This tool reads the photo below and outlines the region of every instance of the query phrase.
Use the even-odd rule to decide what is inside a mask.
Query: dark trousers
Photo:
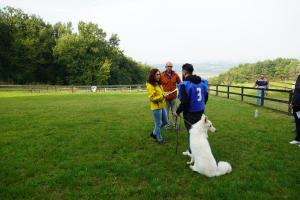
[[[295,112],[293,113],[294,115],[296,127],[296,135],[295,139],[296,141],[300,141],[300,119],[298,119],[298,118]]]
[[[201,117],[204,112],[183,112],[184,122],[186,128],[188,133],[188,136],[190,136],[189,131],[191,129],[192,125],[199,121],[200,119],[201,121]],[[189,147],[188,149],[191,154],[190,143],[190,137],[188,137],[188,147]]]
[[[191,129],[191,126],[200,120],[202,115],[205,112],[183,112],[183,116],[185,120],[184,121],[185,126],[189,134],[189,130]]]

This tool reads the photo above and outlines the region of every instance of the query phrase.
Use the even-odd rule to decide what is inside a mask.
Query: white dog
[[[194,171],[210,177],[223,175],[232,171],[231,165],[227,162],[221,161],[217,164],[215,159],[212,153],[208,140],[208,135],[207,133],[209,129],[213,133],[217,129],[213,127],[211,122],[207,118],[203,113],[201,120],[193,125],[189,132],[190,134],[190,146],[192,154],[188,152],[183,152],[183,155],[188,155],[191,157],[191,161],[186,163],[189,164],[195,163],[189,167]]]

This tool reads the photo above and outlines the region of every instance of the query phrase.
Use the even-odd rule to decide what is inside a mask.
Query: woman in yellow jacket
[[[154,130],[150,133],[150,136],[154,138],[160,144],[166,143],[165,142],[165,141],[162,137],[160,132],[160,128],[167,124],[168,124],[168,120],[167,115],[165,108],[166,102],[165,103],[165,98],[168,94],[163,91],[160,81],[160,71],[157,69],[152,69],[149,74],[148,79],[146,85],[148,93],[148,97],[150,101],[150,106],[153,114],[155,126]]]

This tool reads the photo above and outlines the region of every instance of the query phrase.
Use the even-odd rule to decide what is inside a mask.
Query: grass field
[[[153,121],[145,93],[78,94],[44,95],[27,95],[8,93],[0,93],[0,199],[151,199],[260,199],[299,199],[300,184],[299,159],[300,148],[287,143],[294,138],[294,124],[291,116],[275,113],[259,107],[259,117],[254,119],[254,111],[256,107],[237,101],[211,96],[207,105],[207,115],[218,130],[215,134],[211,134],[209,140],[216,159],[230,162],[233,168],[233,173],[220,177],[208,178],[196,173],[192,172],[186,164],[188,158],[175,153],[176,137],[173,131],[161,131],[168,143],[164,145],[158,145],[147,135],[153,129]],[[182,124],[181,126],[179,152],[186,150],[187,144],[187,136]]]

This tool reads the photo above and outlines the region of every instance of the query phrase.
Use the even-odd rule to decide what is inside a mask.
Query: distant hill
[[[296,78],[300,73],[300,61],[296,59],[286,58],[276,58],[278,59],[261,61],[254,63],[250,63],[240,64],[230,69],[226,72],[221,74],[216,77],[210,79],[210,83],[225,84],[241,83],[252,82],[256,80],[259,74],[264,74],[267,79],[272,80],[284,81],[291,80],[296,80]]]
[[[238,63],[221,62],[218,62],[214,63],[191,63],[194,67],[194,73],[197,74],[206,79],[217,76],[221,73],[223,73],[227,71],[231,68],[238,64]],[[182,65],[185,63],[173,63],[174,65],[173,70],[177,72],[179,74],[181,74]],[[165,64],[155,64],[152,66],[156,67],[162,71],[165,70]]]

